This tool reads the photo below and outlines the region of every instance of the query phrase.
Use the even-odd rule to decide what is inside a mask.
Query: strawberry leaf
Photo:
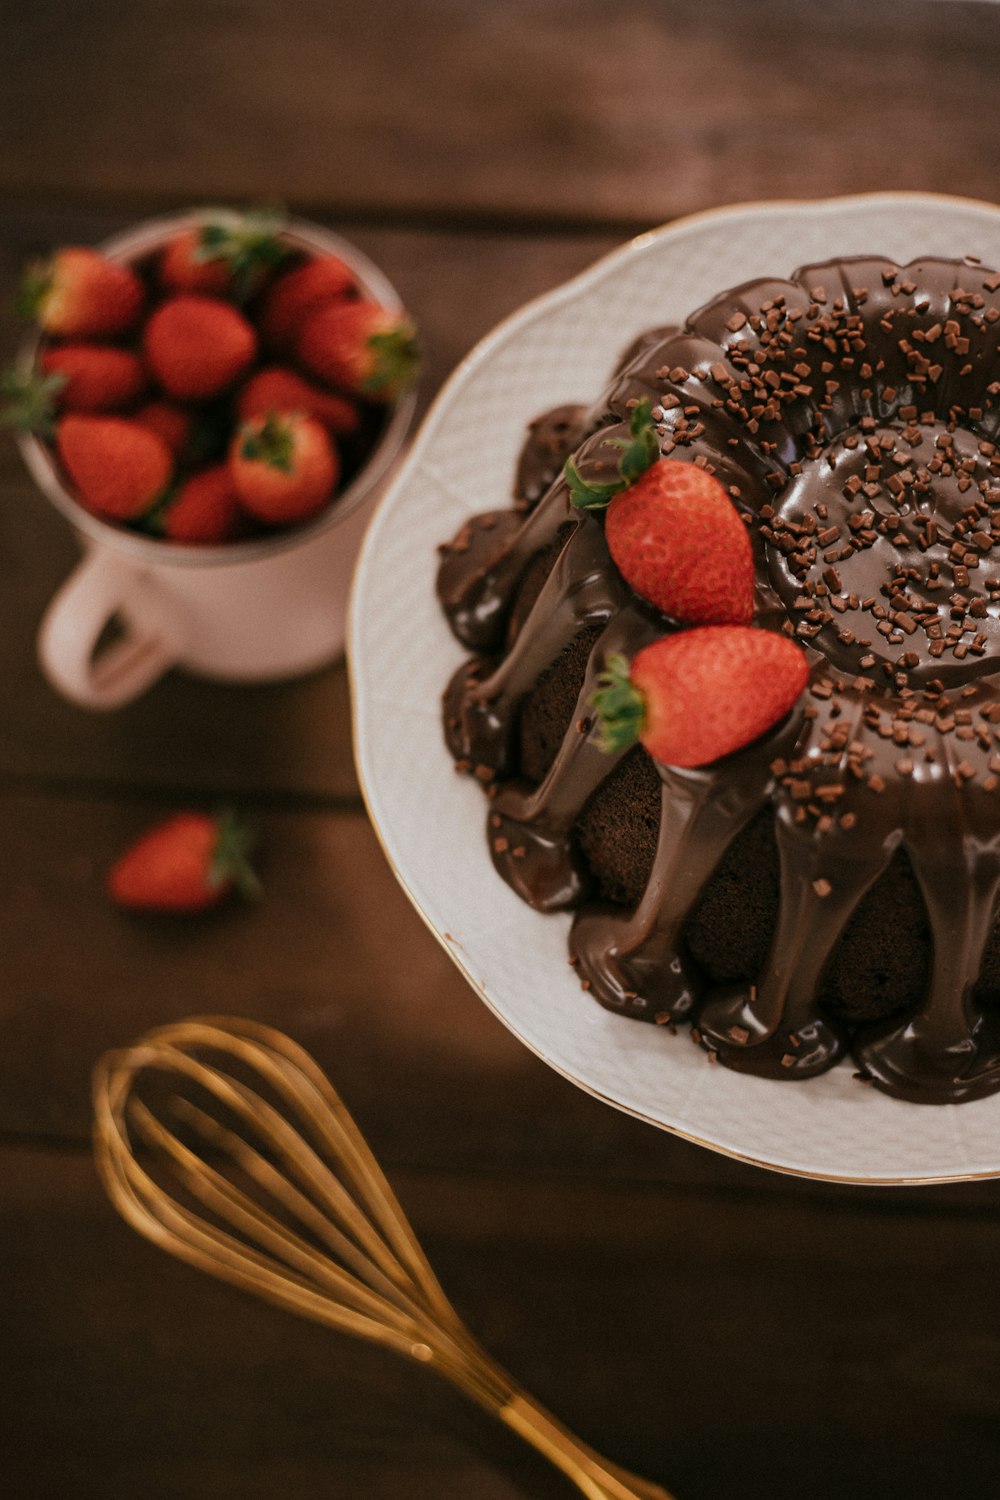
[[[61,373],[44,374],[26,374],[10,369],[0,377],[0,397],[3,403],[0,413],[0,421],[5,426],[21,431],[29,431],[39,436],[51,438],[55,430],[55,412],[59,393],[67,383],[67,377]]]
[[[22,278],[15,305],[18,316],[27,320],[38,320],[42,305],[52,286],[52,260],[34,260],[27,265]]]
[[[260,881],[250,863],[250,856],[257,842],[256,831],[239,818],[231,809],[225,809],[217,815],[218,839],[207,877],[208,884],[213,889],[232,883],[246,899],[258,899],[262,893]]]
[[[572,459],[568,459],[564,467],[564,475],[572,504],[580,509],[605,509],[614,495],[627,488],[622,480],[597,483],[584,480]]]
[[[419,363],[420,353],[415,331],[407,321],[401,321],[397,326],[371,335],[366,342],[372,355],[372,369],[361,385],[364,390],[374,395],[397,395],[413,381]]]
[[[651,404],[648,398],[644,398],[633,408],[630,420],[630,439],[608,439],[608,445],[623,449],[619,465],[619,471],[626,487],[634,482],[661,457],[659,439],[652,416]]]
[[[166,533],[166,517],[179,492],[181,486],[178,480],[167,484],[161,493],[153,499],[149,507],[130,523],[132,527],[142,533],[157,537],[163,537]]]
[[[619,479],[605,482],[584,481],[572,460],[568,460],[564,468],[564,476],[568,485],[572,504],[578,508],[591,509],[605,509],[615,495],[625,490],[661,457],[659,439],[652,416],[651,404],[648,398],[644,398],[633,408],[629,425],[630,438],[610,438],[605,441],[605,446],[620,448],[622,453],[618,466]]]
[[[285,473],[291,473],[293,468],[294,436],[291,425],[276,412],[268,411],[261,426],[255,421],[242,429],[242,440],[240,446],[240,456],[244,459],[259,462]]]
[[[289,254],[288,248],[279,238],[286,227],[286,217],[277,211],[266,210],[247,214],[237,221],[211,220],[201,227],[193,259],[203,264],[219,261],[227,263],[237,301],[246,301],[258,288],[265,272],[280,264]]]
[[[609,754],[628,748],[638,740],[644,727],[646,715],[646,701],[644,695],[630,681],[630,664],[622,654],[612,653],[606,658],[605,669],[598,677],[598,685],[590,700],[596,716],[594,738],[600,749]]]

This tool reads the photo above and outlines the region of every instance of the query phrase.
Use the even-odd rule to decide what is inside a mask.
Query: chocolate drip
[[[503,785],[493,801],[488,819],[491,852],[496,869],[522,898],[542,912],[577,906],[591,887],[585,863],[580,857],[572,829],[589,799],[627,751],[620,751],[611,759],[590,736],[590,702],[609,655],[635,649],[660,634],[654,626],[627,603],[610,621],[591,651],[573,722],[573,732],[566,735],[543,782],[537,787],[514,781]]]
[[[991,836],[983,837],[990,824],[969,818],[978,798],[966,795],[947,780],[941,790],[951,791],[951,817],[940,826],[924,818],[909,838],[912,864],[924,897],[933,935],[934,959],[927,997],[914,1015],[903,1022],[868,1029],[855,1040],[854,1054],[866,1075],[891,1092],[913,1099],[946,1098],[954,1102],[984,1096],[1000,1088],[1000,1019],[985,1013],[972,996],[992,929],[1000,876],[1000,842],[994,823]],[[962,870],[964,901],[959,905],[955,898],[956,870]]]
[[[916,871],[934,947],[928,995],[914,1012],[863,1028],[851,1044],[863,1076],[891,1094],[936,1103],[1000,1090],[1000,1021],[974,997],[984,951],[995,930],[1000,867],[1000,463],[994,440],[1000,430],[1000,275],[969,262],[930,259],[905,267],[863,256],[804,268],[787,280],[753,281],[705,305],[680,329],[659,330],[635,342],[591,413],[576,409],[562,430],[582,438],[573,458],[585,479],[613,474],[621,436],[635,400],[650,397],[664,455],[708,466],[752,523],[759,626],[793,634],[811,658],[811,686],[795,713],[771,735],[711,767],[689,772],[660,766],[661,818],[652,873],[634,910],[595,903],[574,828],[581,813],[619,761],[598,751],[586,731],[593,684],[609,650],[631,657],[649,639],[678,627],[632,595],[609,558],[599,518],[572,515],[563,481],[556,478],[531,514],[494,515],[462,532],[442,563],[438,590],[457,636],[485,656],[455,677],[446,699],[449,745],[483,779],[499,774],[488,822],[494,860],[507,882],[540,909],[577,906],[569,947],[594,998],[622,1014],[672,1021],[693,1014],[702,1043],[728,1066],[782,1078],[807,1077],[837,1062],[852,1039],[819,1008],[824,971],[851,916],[902,846]],[[757,982],[705,988],[684,942],[684,922],[741,828],[768,802],[774,805],[782,880],[771,953]],[[603,624],[566,737],[540,786],[520,781],[517,732],[522,702],[583,625]],[[522,462],[522,477],[552,474],[552,427],[541,424]],[[527,616],[517,600],[529,565],[542,557],[549,572]]]
[[[476,652],[495,652],[502,648],[510,604],[530,559],[553,543],[561,523],[566,519],[565,486],[556,486],[547,498],[551,503],[542,504],[525,520],[516,512],[501,513],[491,512],[468,523],[445,549],[438,573],[438,597],[453,632],[462,643]],[[505,515],[504,525],[497,524],[497,515]]]
[[[575,919],[570,938],[570,951],[583,983],[604,1006],[637,1016],[666,1022],[689,1017],[700,993],[700,978],[683,959],[680,938],[683,922],[726,847],[766,800],[770,775],[757,759],[738,766],[734,759],[726,764],[730,777],[718,768],[688,771],[658,766],[662,782],[660,831],[652,875],[637,908],[630,914],[612,907],[586,906]]]
[[[578,515],[524,626],[505,657],[482,679],[477,672],[455,714],[460,727],[449,731],[450,743],[458,743],[462,757],[489,765],[497,775],[509,774],[518,706],[546,666],[568,646],[584,623],[606,617],[628,605],[631,593],[614,570],[607,570],[607,553],[602,530],[595,517],[584,513]],[[521,548],[524,532],[533,528],[533,517],[513,541],[511,554]],[[554,491],[548,511],[555,511],[557,501],[565,498]]]

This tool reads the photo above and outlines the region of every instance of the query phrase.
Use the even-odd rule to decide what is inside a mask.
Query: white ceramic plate
[[[598,1097],[646,1121],[743,1160],[802,1175],[860,1182],[916,1182],[1000,1175],[1000,1096],[958,1106],[912,1106],[856,1084],[849,1062],[812,1081],[786,1084],[713,1068],[688,1038],[607,1013],[582,993],[567,963],[568,917],[537,915],[511,892],[492,869],[485,838],[486,802],[475,782],[455,775],[443,743],[439,707],[444,685],[465,654],[450,634],[435,602],[436,547],[474,512],[507,503],[526,422],[555,403],[594,400],[622,347],[646,326],[678,321],[718,292],[751,277],[788,274],[799,265],[841,255],[870,253],[903,262],[920,255],[973,256],[1000,266],[1000,209],[967,200],[918,194],[885,194],[816,202],[753,204],[706,213],[645,234],[509,318],[475,348],[446,383],[370,526],[356,575],[349,622],[356,755],[369,810],[388,857],[410,898],[484,1001],[523,1042],[562,1074]]]

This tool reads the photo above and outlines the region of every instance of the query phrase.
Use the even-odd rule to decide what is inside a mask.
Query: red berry
[[[66,379],[58,394],[57,405],[64,410],[100,412],[116,410],[127,406],[139,396],[147,382],[142,362],[133,354],[120,348],[80,343],[68,343],[43,351],[38,364],[45,375],[59,375]]]
[[[231,472],[227,464],[220,464],[197,472],[187,479],[164,512],[163,519],[164,536],[175,542],[197,544],[219,544],[232,540],[238,535],[241,511]]]
[[[198,293],[224,297],[231,291],[232,277],[228,262],[224,258],[204,259],[203,255],[200,229],[195,227],[176,233],[165,245],[157,263],[157,272],[160,283],[167,289],[175,293]]]
[[[166,393],[179,399],[204,400],[219,395],[230,387],[248,367],[255,357],[257,342],[253,328],[235,307],[217,299],[191,294],[170,298],[155,310],[146,324],[144,339],[146,358],[153,373]]]
[[[691,463],[662,459],[649,466],[631,485],[612,498],[606,513],[605,534],[610,553],[623,577],[635,591],[669,616],[689,624],[750,623],[754,605],[754,571],[751,545],[747,529],[718,479]]]
[[[739,625],[712,625],[685,630],[660,639],[639,651],[630,665],[621,657],[610,658],[593,700],[600,726],[600,739],[606,749],[621,749],[638,738],[655,759],[667,765],[690,767],[708,764],[752,742],[780,721],[793,706],[808,681],[808,664],[800,647],[783,634]]]
[[[337,456],[324,427],[313,419],[298,413],[273,413],[251,419],[240,428],[230,448],[229,465],[240,501],[250,513],[269,524],[284,525],[302,521],[320,512],[330,501],[339,471]]]
[[[259,290],[269,272],[287,257],[288,249],[281,237],[284,220],[269,213],[238,215],[220,212],[199,225],[176,232],[168,241],[159,258],[158,273],[162,285],[175,292],[197,292],[235,298],[241,302]]]
[[[290,369],[275,365],[263,368],[251,377],[240,393],[237,402],[238,417],[243,421],[275,411],[299,411],[320,421],[337,435],[347,435],[357,428],[359,417],[357,406],[345,397],[321,390]]]
[[[279,277],[264,296],[258,321],[264,343],[279,352],[291,352],[300,329],[307,316],[317,307],[330,300],[339,300],[353,295],[357,289],[353,273],[337,256],[323,255],[309,260]]]
[[[58,424],[56,432],[57,451],[78,499],[85,508],[103,517],[118,520],[132,519],[143,513],[161,493],[171,477],[173,462],[169,449],[158,435],[134,421],[116,416],[67,414]]]
[[[182,408],[167,401],[151,401],[142,406],[134,415],[134,420],[161,437],[175,457],[180,457],[186,449],[191,438],[193,423],[190,414]]]
[[[178,913],[200,911],[219,903],[235,887],[250,896],[260,890],[248,862],[250,839],[246,829],[230,814],[215,816],[194,812],[181,812],[151,828],[119,858],[107,876],[107,889],[114,902],[130,909]]]
[[[124,332],[134,324],[145,299],[142,280],[130,266],[109,260],[91,249],[72,247],[57,251],[52,258],[29,267],[22,289],[20,306],[25,315],[34,318],[45,332],[59,337],[72,338],[110,337]]]
[[[326,302],[318,307],[302,325],[297,342],[297,352],[302,363],[312,374],[331,384],[374,400],[391,401],[411,382],[415,374],[418,358],[415,330],[404,314],[391,311],[371,301]]]

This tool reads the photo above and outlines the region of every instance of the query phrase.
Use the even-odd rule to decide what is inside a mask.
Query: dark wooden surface
[[[399,892],[366,820],[353,773],[344,667],[286,686],[232,689],[171,676],[128,710],[94,717],[59,701],[37,673],[33,640],[42,608],[76,556],[64,523],[39,499],[9,442],[0,447],[0,848],[0,1491],[27,1500],[439,1499],[556,1500],[570,1489],[516,1442],[426,1373],[266,1308],[175,1263],[137,1238],[106,1205],[88,1157],[88,1073],[101,1050],[196,1009],[265,1018],[308,1046],[328,1069],[382,1159],[454,1302],[491,1351],[592,1443],[692,1500],[990,1495],[1000,1466],[1000,1189],[989,1183],[903,1192],[797,1182],[723,1160],[612,1112],[558,1077],[514,1041],[476,1000]],[[581,268],[631,230],[727,201],[905,187],[996,197],[999,145],[993,101],[1000,50],[1000,7],[988,4],[679,0],[675,3],[436,0],[393,3],[107,0],[7,0],[0,113],[0,340],[9,355],[17,334],[7,306],[21,260],[55,243],[95,240],[147,211],[207,200],[282,199],[352,237],[388,270],[422,326],[429,354],[421,402],[497,318]],[[185,925],[126,918],[107,907],[100,880],[122,843],[164,809],[224,797],[257,815],[263,827],[266,900]]]

